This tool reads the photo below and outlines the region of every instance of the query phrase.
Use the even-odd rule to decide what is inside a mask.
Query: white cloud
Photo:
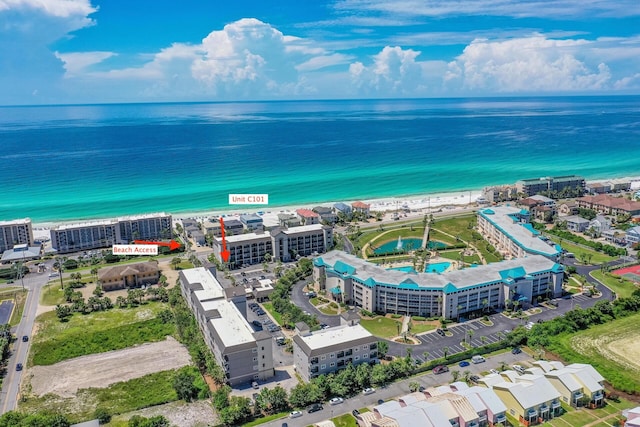
[[[543,17],[551,19],[558,19],[581,16],[596,17],[627,17],[640,15],[640,3],[636,0],[550,0],[460,0],[456,1],[446,0],[397,0],[393,1],[383,0],[342,0],[335,3],[335,7],[339,12],[354,13],[373,13],[397,17],[437,17],[458,15],[466,15],[524,17]]]
[[[88,0],[0,0],[0,12],[7,10],[26,9],[38,10],[48,15],[65,18],[72,16],[85,16],[95,12],[97,9],[92,6]]]
[[[64,76],[68,78],[77,76],[83,73],[91,66],[99,63],[115,55],[113,52],[107,52],[97,51],[95,52],[85,52],[65,53],[55,52],[55,56],[63,62],[66,73]]]
[[[312,71],[317,70],[328,67],[347,63],[354,58],[352,56],[336,53],[329,55],[317,56],[310,59],[296,66],[296,70],[304,72],[305,71]]]
[[[583,40],[554,40],[539,36],[527,38],[499,41],[476,40],[466,47],[461,55],[449,64],[449,70],[445,79],[450,82],[461,79],[463,88],[478,92],[528,92],[538,91],[547,92],[586,91],[606,89],[610,82],[611,72],[606,64],[588,56],[590,42]]]
[[[403,49],[399,46],[394,47],[386,46],[377,54],[373,56],[373,62],[370,66],[366,66],[360,61],[351,64],[349,70],[356,87],[365,92],[377,92],[384,96],[401,95],[414,95],[413,91],[418,87],[422,87],[422,66],[415,60],[421,52],[410,49]]]

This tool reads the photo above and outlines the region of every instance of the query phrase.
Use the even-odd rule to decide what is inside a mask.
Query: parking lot
[[[285,346],[277,343],[277,338],[286,338],[280,327],[273,321],[265,310],[259,304],[252,300],[247,300],[247,319],[252,328],[256,331],[264,330],[272,336],[273,340],[273,347],[274,367],[277,368],[293,364],[293,355],[284,351]],[[257,309],[253,308],[253,304],[257,304]]]

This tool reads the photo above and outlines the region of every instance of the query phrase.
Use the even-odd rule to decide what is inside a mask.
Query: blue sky
[[[235,0],[227,2],[208,0],[0,0],[0,105],[76,103],[351,98],[617,94],[640,94],[640,1],[636,0],[337,0],[331,1],[309,0]]]

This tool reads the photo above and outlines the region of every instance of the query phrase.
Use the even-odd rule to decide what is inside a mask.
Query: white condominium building
[[[33,233],[31,220],[28,218],[23,219],[19,219],[8,221],[0,221],[0,254],[5,251],[11,249],[16,245],[25,244],[31,247],[34,243]]]

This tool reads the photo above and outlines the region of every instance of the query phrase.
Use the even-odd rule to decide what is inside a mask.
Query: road
[[[261,425],[271,427],[280,427],[284,421],[291,427],[301,427],[306,426],[351,412],[355,409],[373,406],[381,399],[386,401],[410,393],[409,383],[415,381],[425,388],[447,384],[453,381],[452,372],[436,375],[428,372],[421,375],[395,382],[383,388],[378,388],[373,394],[365,396],[361,394],[345,400],[342,404],[332,406],[328,404],[323,404],[323,410],[310,414],[305,411],[302,417],[293,419],[287,418],[272,421]],[[487,359],[486,363],[472,364],[468,367],[455,369],[459,372],[467,370],[478,375],[491,369],[498,369],[504,363],[510,366],[531,359],[528,354],[522,353],[515,355],[508,352]]]
[[[7,373],[3,380],[2,389],[0,396],[0,414],[16,409],[19,390],[20,385],[24,371],[16,371],[16,364],[21,363],[26,367],[29,348],[31,341],[23,342],[21,338],[25,335],[31,338],[36,315],[41,289],[49,280],[49,270],[43,273],[30,273],[24,277],[24,286],[28,291],[22,318],[18,326],[12,332],[17,336],[17,340],[14,342],[10,357],[7,364]]]

